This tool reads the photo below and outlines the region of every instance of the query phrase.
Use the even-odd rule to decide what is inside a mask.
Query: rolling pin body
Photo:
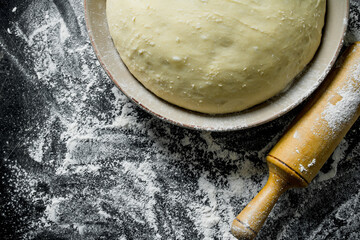
[[[239,239],[253,239],[261,228],[271,210],[282,193],[290,188],[297,187],[306,187],[316,175],[350,128],[360,115],[360,41],[348,49],[343,56],[343,60],[341,67],[333,70],[319,90],[316,92],[315,97],[305,108],[288,131],[270,152],[267,157],[267,161],[269,166],[270,175],[267,183],[259,193],[236,218],[233,222],[232,229],[233,235]]]

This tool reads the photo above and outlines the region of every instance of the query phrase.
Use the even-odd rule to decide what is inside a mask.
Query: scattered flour
[[[293,136],[294,139],[299,139],[300,136],[299,135],[298,131],[295,131],[294,135]]]
[[[328,172],[324,173],[320,171],[318,176],[317,181],[321,182],[324,181],[328,180],[336,176],[337,171],[337,167],[340,161],[345,159],[345,152],[348,148],[349,146],[346,140],[342,140],[342,141],[339,145],[335,150],[332,156],[332,159],[333,161],[331,165],[331,169]]]
[[[360,61],[352,67],[352,72],[348,77],[349,84],[348,84],[341,89],[337,89],[337,93],[343,98],[334,105],[332,103],[328,103],[321,115],[322,119],[323,119],[327,122],[330,129],[334,132],[338,131],[340,128],[342,126],[351,120],[355,113],[357,112],[360,105]]]
[[[301,164],[299,164],[300,168],[300,172],[307,172],[307,169]]]
[[[315,165],[316,163],[316,159],[313,159],[312,162],[307,165],[308,167],[309,168]]]
[[[251,143],[252,138],[263,134],[252,130],[222,134],[192,131],[171,126],[142,112],[115,87],[101,69],[89,42],[84,24],[82,4],[75,0],[58,1],[74,13],[78,22],[65,19],[52,1],[33,1],[21,17],[8,31],[21,40],[24,47],[20,53],[15,53],[0,41],[1,54],[5,54],[28,80],[29,85],[47,90],[49,96],[44,97],[46,104],[46,119],[38,123],[35,136],[25,137],[24,148],[30,158],[6,163],[11,168],[12,184],[23,201],[27,201],[29,208],[41,206],[45,209],[38,218],[28,220],[32,230],[27,233],[30,237],[42,232],[55,232],[68,239],[80,239],[87,236],[101,239],[106,233],[117,239],[169,239],[174,236],[178,239],[234,239],[229,231],[231,223],[237,213],[247,204],[267,181],[267,169],[264,161],[267,153],[277,141],[288,123],[279,124],[282,131],[275,130],[267,143],[258,147],[258,141]],[[348,145],[345,140],[333,154],[332,171],[320,175],[319,180],[323,181],[335,176],[338,162],[344,159]],[[29,67],[23,64],[21,59],[32,59],[33,74],[26,71]],[[24,28],[29,18],[33,20],[31,26]],[[14,198],[13,202],[7,204],[18,205],[21,201]],[[330,119],[330,124],[335,127],[340,123]],[[14,15],[20,11],[13,8]],[[40,166],[29,169],[29,165]],[[311,167],[315,160],[306,167]],[[300,137],[295,133],[294,138]]]
[[[62,197],[58,198],[52,198],[48,206],[46,207],[45,211],[46,217],[47,215],[47,220],[48,220],[55,223],[59,223],[59,219],[60,219],[59,215],[60,211],[60,204],[64,201],[66,201],[66,199]]]

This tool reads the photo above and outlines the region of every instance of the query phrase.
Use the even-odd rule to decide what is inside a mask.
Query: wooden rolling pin
[[[339,68],[334,69],[327,78],[324,83],[316,93],[314,98],[305,108],[287,132],[267,156],[267,161],[269,168],[269,177],[267,183],[258,194],[243,210],[235,219],[232,224],[231,230],[233,235],[239,239],[251,239],[255,238],[278,199],[284,192],[291,188],[298,187],[306,187],[316,175],[335,149],[347,132],[358,118],[360,114],[360,42],[357,42],[344,53],[342,62]]]

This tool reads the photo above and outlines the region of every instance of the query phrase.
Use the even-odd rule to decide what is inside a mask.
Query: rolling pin
[[[267,161],[269,169],[269,177],[267,183],[257,195],[242,211],[235,219],[232,224],[231,231],[236,238],[249,240],[255,238],[278,199],[284,192],[291,188],[298,187],[306,187],[313,179],[330,156],[347,132],[358,118],[360,114],[360,41],[351,46],[343,55],[340,66],[333,70],[316,93],[314,98],[308,103],[286,133],[270,152],[267,156]]]

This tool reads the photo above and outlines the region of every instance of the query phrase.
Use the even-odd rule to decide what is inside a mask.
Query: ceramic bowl
[[[247,110],[237,113],[222,115],[208,115],[195,112],[178,107],[163,100],[154,95],[148,90],[131,74],[122,61],[114,45],[108,29],[106,17],[106,0],[84,0],[86,22],[90,38],[98,59],[109,76],[124,94],[146,111],[164,120],[179,126],[194,129],[212,131],[228,131],[245,129],[263,124],[279,117],[293,109],[311,95],[324,79],[334,64],[341,49],[348,22],[349,10],[349,0],[327,0],[327,6],[326,23],[324,29],[323,39],[315,57],[302,74],[296,78],[288,89],[269,100]]]

